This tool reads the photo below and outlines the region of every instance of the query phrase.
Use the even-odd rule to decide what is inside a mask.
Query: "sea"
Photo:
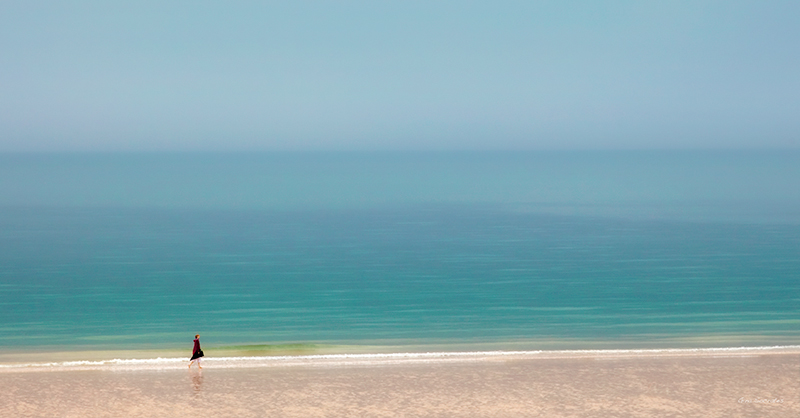
[[[403,351],[495,349],[692,348],[800,345],[800,150],[682,151],[302,152],[212,153],[0,153],[0,352],[191,349],[193,336],[200,333],[204,350],[309,351],[321,347],[388,352]]]

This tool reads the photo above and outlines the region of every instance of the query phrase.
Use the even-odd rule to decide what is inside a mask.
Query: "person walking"
[[[204,354],[200,347],[199,334],[195,336],[193,349],[193,353],[188,367],[191,368],[192,364],[196,361],[199,369],[202,369],[201,363],[201,359],[204,355]]]

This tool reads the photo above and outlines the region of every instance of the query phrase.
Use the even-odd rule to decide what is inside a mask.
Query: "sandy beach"
[[[217,360],[209,358],[203,370],[187,370],[180,360],[165,360],[157,368],[128,363],[70,364],[57,367],[6,367],[0,371],[0,417],[328,417],[345,416],[372,417],[794,417],[800,415],[800,348],[790,347],[777,349],[604,351],[487,353],[454,353],[366,356],[289,356],[278,359],[252,360]]]

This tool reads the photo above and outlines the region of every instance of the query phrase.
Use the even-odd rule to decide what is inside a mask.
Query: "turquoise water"
[[[660,155],[650,153],[462,154],[119,155],[3,155],[0,216],[0,349],[184,347],[194,333],[202,333],[205,345],[305,343],[362,344],[484,343],[557,341],[566,349],[587,341],[621,345],[664,345],[797,344],[800,337],[800,153],[684,153]]]

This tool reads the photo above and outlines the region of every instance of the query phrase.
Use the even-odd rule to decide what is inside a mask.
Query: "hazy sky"
[[[13,1],[0,1],[0,151],[77,150],[206,150],[459,149],[730,148],[799,148],[800,138],[800,2],[792,1],[471,2],[467,1],[421,1],[149,2]]]

